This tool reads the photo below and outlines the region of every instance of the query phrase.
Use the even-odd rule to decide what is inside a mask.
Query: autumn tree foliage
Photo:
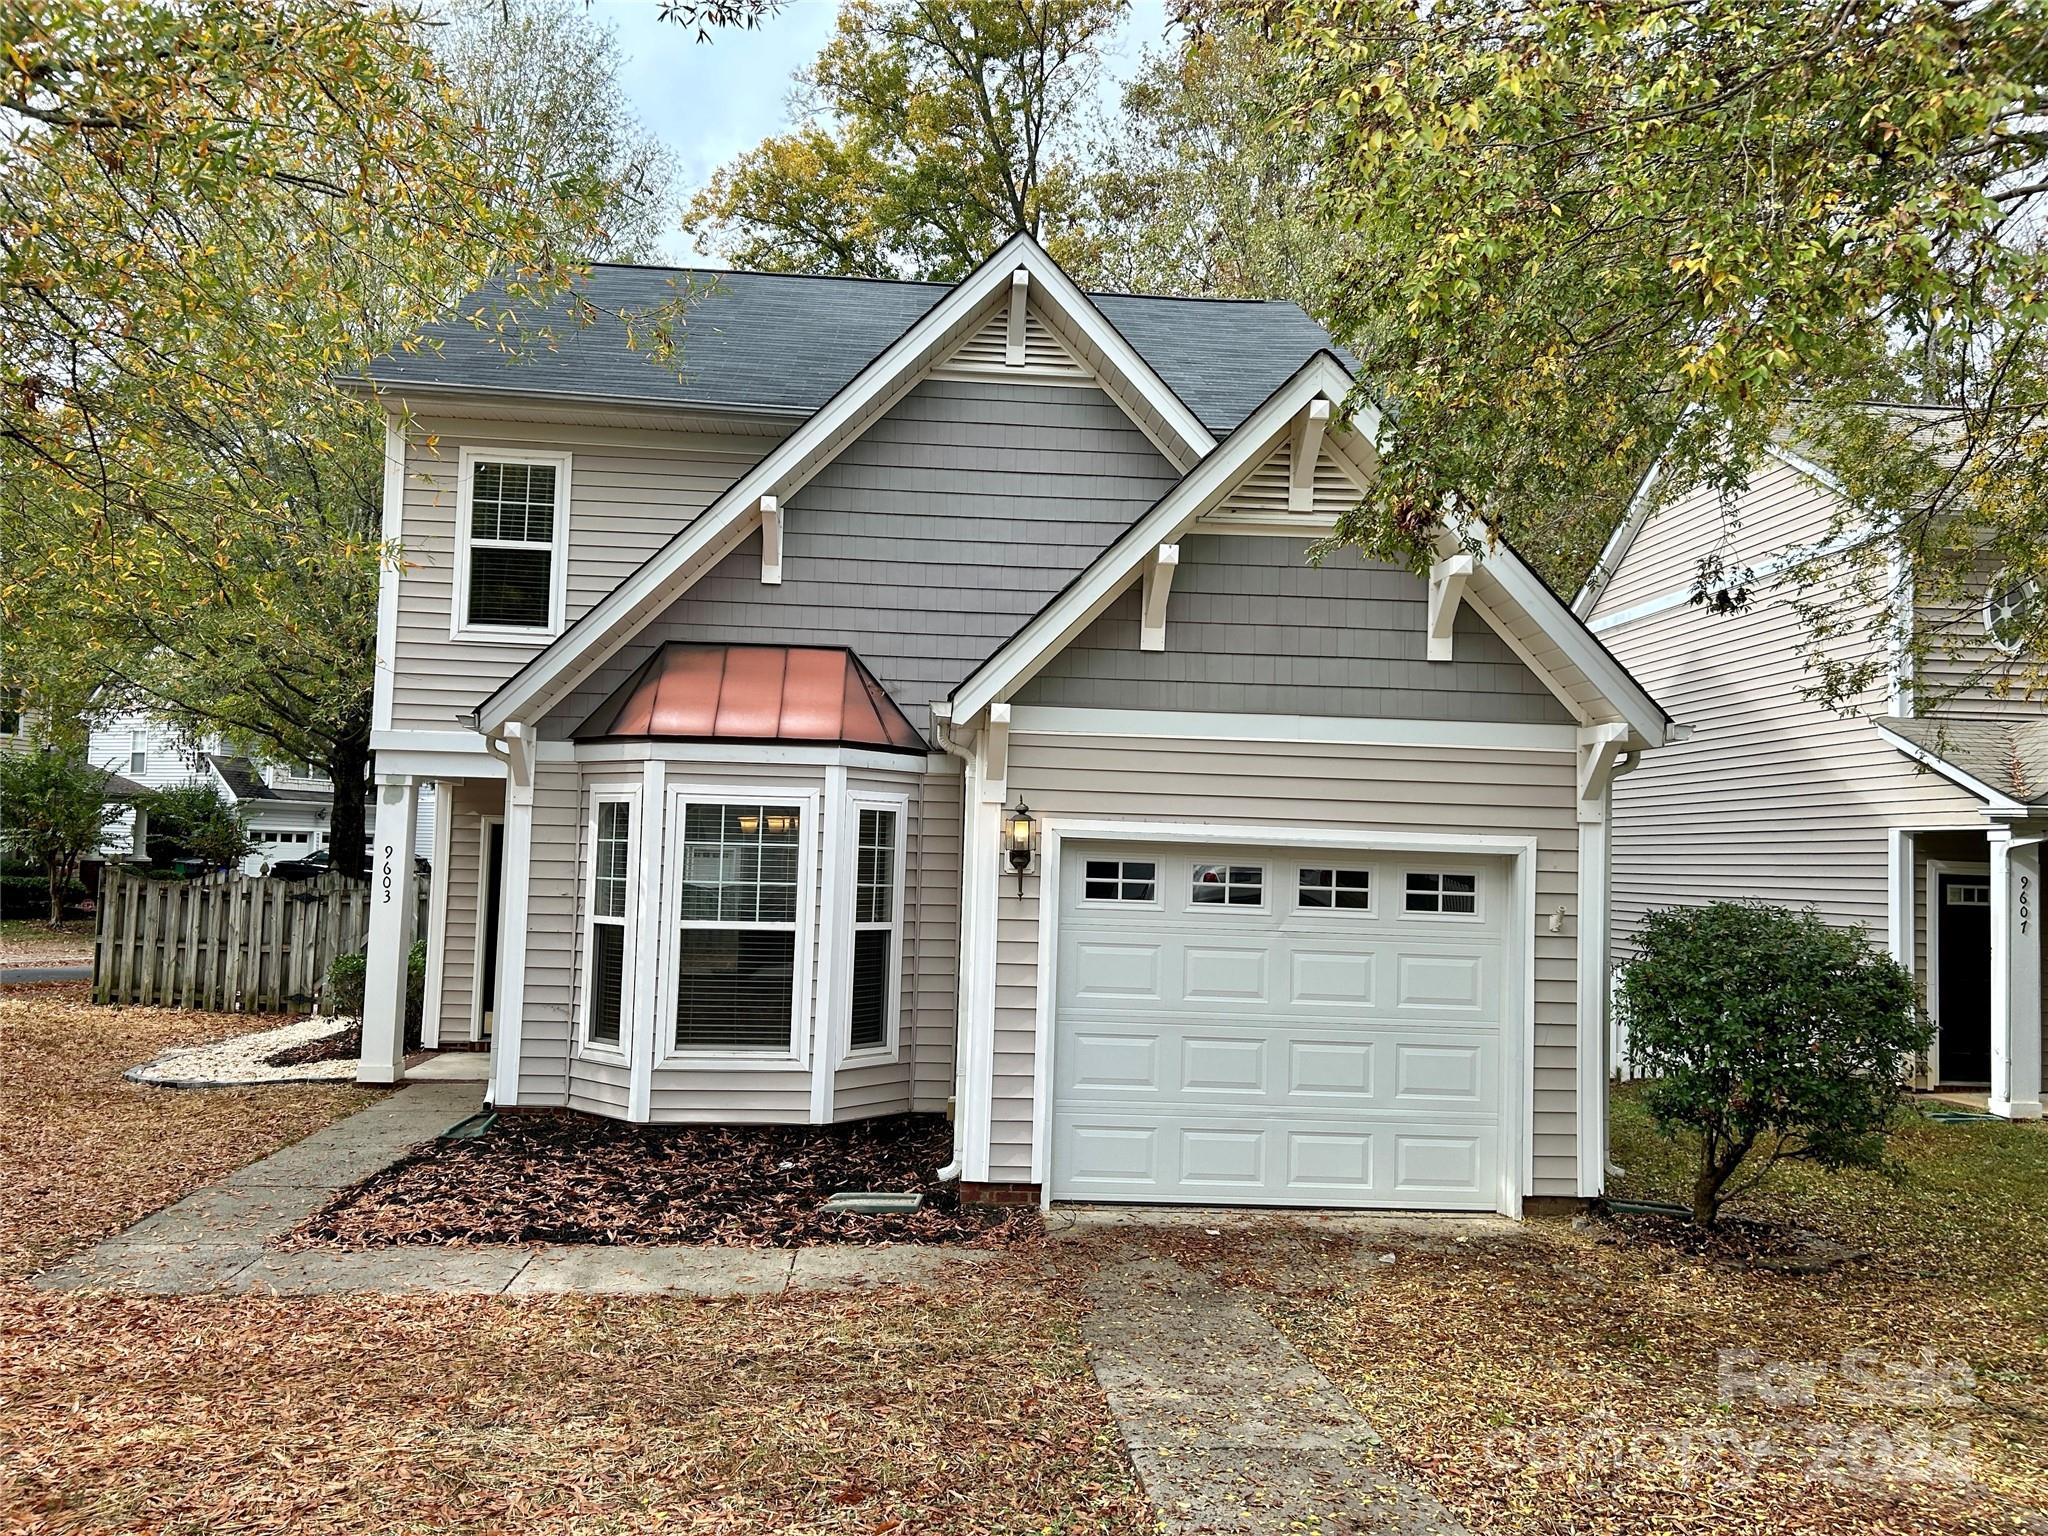
[[[1257,11],[1289,59],[1291,121],[1328,148],[1317,182],[1319,208],[1362,240],[1333,276],[1330,315],[1389,414],[1382,477],[1343,534],[1381,553],[1415,554],[1448,518],[1506,534],[1563,587],[1585,574],[1653,459],[1666,465],[1655,495],[1742,485],[1770,443],[1791,441],[1840,479],[1844,499],[1828,552],[1796,575],[1843,584],[1815,626],[1871,635],[1870,662],[1822,672],[1821,691],[1845,699],[1891,666],[1900,645],[1922,656],[1959,638],[1940,623],[1901,627],[1912,597],[1953,602],[1988,578],[2000,591],[2048,586],[2048,259],[2040,221],[2048,206],[2048,5],[2041,0],[1820,4],[1804,0],[1621,0],[1274,0]],[[2048,603],[2035,602],[2005,637],[2029,662],[2028,681],[2048,685]]]
[[[1102,50],[1127,12],[1125,0],[845,0],[833,39],[796,82],[802,117],[792,132],[771,137],[720,170],[690,204],[683,223],[704,248],[740,267],[761,270],[958,280],[1018,230],[1037,236],[1062,262],[1084,271],[1091,263],[1083,152],[1091,94],[1099,84]]]
[[[342,867],[359,860],[369,738],[378,564],[403,558],[381,541],[382,423],[364,401],[335,385],[491,278],[495,296],[470,316],[518,345],[518,315],[563,292],[589,255],[645,242],[651,185],[644,142],[555,67],[566,56],[599,69],[610,41],[577,12],[522,5],[459,8],[430,27],[419,11],[330,0],[253,7],[230,0],[143,0],[114,7],[22,0],[0,15],[0,520],[10,555],[0,587],[6,678],[36,698],[137,702],[250,750],[323,764],[337,781],[334,853]],[[714,25],[759,14],[759,0],[725,0],[675,8],[678,20]]]

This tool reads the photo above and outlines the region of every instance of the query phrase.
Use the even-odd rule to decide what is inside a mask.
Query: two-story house
[[[1915,620],[1942,635],[1917,678],[1898,653],[1869,691],[1836,710],[1813,697],[1812,644],[1797,604],[1859,601],[1850,590],[1799,589],[1794,571],[1833,536],[1842,503],[1826,468],[1780,448],[1732,500],[1701,489],[1656,510],[1647,496],[1618,529],[1575,605],[1596,635],[1690,728],[1691,736],[1620,779],[1614,789],[1614,918],[1622,940],[1647,909],[1746,897],[1815,910],[1832,923],[1865,927],[1918,975],[1938,1034],[1922,1072],[1922,1085],[1987,1090],[1992,1111],[2015,1119],[2040,1116],[2043,1045],[2041,839],[2048,830],[2048,701],[2016,687],[2002,642],[2018,606],[2039,598],[1986,570],[1982,598],[1964,613],[1916,611]],[[1742,573],[1749,600],[1726,614],[1693,600],[1704,570]],[[1825,647],[1838,662],[1868,656],[1868,625],[1855,621]]]
[[[583,314],[517,354],[458,319],[358,381],[388,412],[384,532],[403,552],[379,593],[376,862],[363,1079],[402,1077],[399,1027],[412,872],[409,808],[425,783],[438,785],[426,1027],[429,1042],[488,1041],[494,1105],[564,1107],[623,1120],[829,1123],[907,1110],[954,1111],[957,1175],[971,1196],[1501,1210],[1597,1193],[1603,1171],[1607,788],[1615,767],[1666,739],[1666,715],[1512,553],[1446,544],[1426,572],[1313,549],[1374,472],[1375,415],[1349,413],[1353,367],[1294,305],[1086,294],[1022,236],[957,285],[597,266]],[[617,312],[660,302],[693,287],[679,373],[628,346]]]

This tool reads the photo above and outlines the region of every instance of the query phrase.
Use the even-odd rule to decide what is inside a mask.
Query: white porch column
[[[367,944],[366,983],[358,1082],[393,1085],[404,1079],[404,1022],[408,958],[413,939],[416,886],[413,847],[417,802],[417,782],[410,774],[377,774],[375,837]]]
[[[2032,1120],[2042,1116],[2041,833],[2017,835],[2010,825],[1994,825],[1988,833],[1991,907],[1991,1112],[2009,1119]]]
[[[442,779],[434,782],[435,819],[430,862],[427,949],[421,1046],[428,1050],[441,1048],[442,996],[444,987],[453,818],[450,812],[451,793],[460,781]]]
[[[505,803],[498,967],[491,1043],[490,1102],[497,1107],[512,1107],[518,1100],[530,881],[533,849],[535,741],[519,722],[510,722],[505,730],[508,772]]]
[[[979,733],[964,787],[965,815],[960,939],[961,951],[960,1014],[955,1042],[959,1060],[955,1109],[964,1182],[980,1183],[990,1178],[992,1140],[995,979],[1001,874],[997,860],[1004,780],[989,777],[986,729]]]
[[[1611,783],[1594,800],[1580,800],[1578,819],[1577,920],[1577,979],[1578,1195],[1591,1199],[1604,1193],[1608,1156],[1610,908],[1611,820]]]

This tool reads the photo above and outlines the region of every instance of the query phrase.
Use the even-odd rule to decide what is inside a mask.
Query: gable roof
[[[361,382],[392,392],[516,395],[797,417],[813,414],[953,290],[952,284],[597,264],[575,290],[596,309],[588,323],[574,316],[570,296],[520,317],[525,327],[549,332],[509,353],[492,329],[480,329],[459,316],[504,301],[502,284],[465,300],[457,317],[426,327],[417,350],[391,353],[372,364]],[[1310,355],[1334,345],[1326,332],[1293,303],[1089,294],[1094,305],[1212,434],[1226,434]],[[679,370],[627,345],[621,312],[644,311],[688,296]]]
[[[1153,550],[1176,537],[1239,484],[1286,435],[1302,409],[1319,398],[1339,408],[1353,385],[1352,369],[1327,350],[1311,358],[1249,414],[1243,424],[952,692],[952,717],[963,721],[1010,695],[1101,614],[1140,573]],[[1558,655],[1559,666],[1549,672],[1531,665],[1554,689],[1574,685],[1578,693],[1600,702],[1649,746],[1663,744],[1670,717],[1529,566],[1505,544],[1496,544],[1476,566],[1471,603],[1519,653],[1523,647],[1497,623],[1499,606],[1526,616]],[[1378,421],[1368,413],[1357,425],[1369,445]],[[1573,697],[1574,712],[1583,708],[1584,699]]]
[[[1934,718],[1884,718],[1875,722],[1882,734],[1920,761],[1992,802],[2031,808],[2048,806],[2048,719],[1979,716]]]
[[[1034,304],[1086,352],[1105,389],[1182,469],[1210,453],[1217,439],[1035,241],[1018,234],[916,320],[911,327],[733,484],[702,513],[495,691],[475,713],[476,726],[488,733],[514,718],[537,719],[653,615],[749,536],[760,523],[762,497],[787,498],[910,390],[923,372],[959,344],[1009,292],[1015,271],[1029,273]]]

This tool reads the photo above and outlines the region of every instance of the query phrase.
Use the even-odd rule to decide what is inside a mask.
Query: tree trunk
[[[1722,1181],[1722,1177],[1710,1158],[1703,1154],[1701,1166],[1693,1186],[1692,1205],[1694,1224],[1704,1229],[1715,1227],[1719,1208],[1718,1194]]]
[[[53,929],[61,925],[62,918],[62,901],[63,889],[66,882],[64,868],[58,859],[47,859],[46,864],[46,874],[48,885],[49,909],[48,924]]]
[[[370,720],[367,708],[351,714],[350,728],[332,743],[327,767],[335,789],[329,841],[330,867],[340,873],[360,878],[367,873],[365,804],[369,791],[369,776],[373,755],[370,749]]]

